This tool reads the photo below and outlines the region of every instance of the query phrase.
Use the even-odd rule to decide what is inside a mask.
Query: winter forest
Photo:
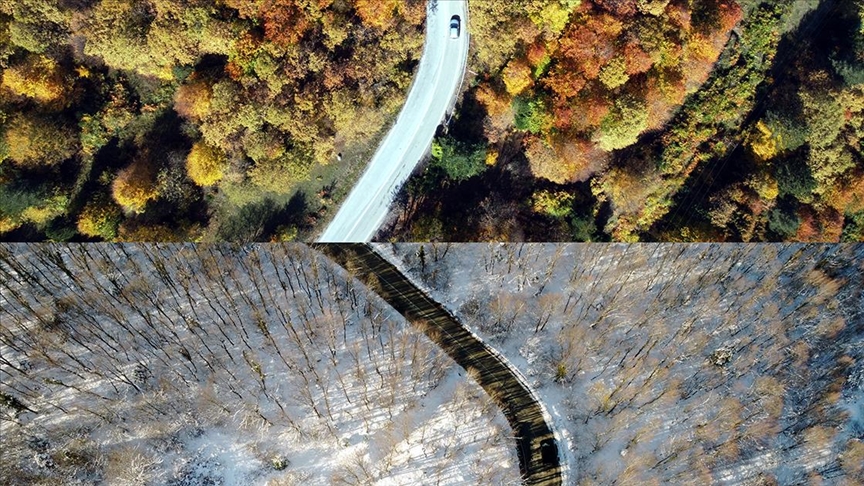
[[[0,484],[168,484],[174,486],[223,485],[518,484],[519,470],[506,421],[488,398],[437,347],[343,271],[303,245],[257,247],[157,246],[29,246],[2,246],[2,317],[2,366]]]
[[[552,415],[569,448],[570,484],[860,484],[864,479],[864,274],[864,246],[752,245],[585,245],[535,244],[419,245],[397,244],[392,256],[439,301],[520,369]]]
[[[0,245],[0,484],[160,484],[181,485],[400,484],[520,484],[514,434],[498,407],[460,367],[366,286],[311,246],[293,244],[264,246],[208,245]],[[864,479],[864,276],[864,246],[726,245],[377,244],[372,246],[519,370],[552,417],[568,484],[860,484]]]

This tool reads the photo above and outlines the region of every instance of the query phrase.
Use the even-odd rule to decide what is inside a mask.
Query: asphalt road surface
[[[557,486],[562,485],[561,445],[555,443],[553,430],[544,416],[541,404],[500,355],[469,331],[445,308],[422,291],[393,265],[365,244],[317,245],[316,248],[350,272],[424,333],[472,376],[501,409],[513,430],[523,484],[530,485]]]
[[[454,102],[465,71],[469,44],[467,28],[467,3],[463,0],[438,0],[435,11],[427,9],[426,38],[418,70],[405,104],[395,124],[379,147],[365,171],[328,226],[319,238],[320,242],[369,242],[386,217],[395,192],[408,177],[429,148],[437,128]],[[461,32],[457,39],[450,38],[450,21],[453,15],[460,16]]]

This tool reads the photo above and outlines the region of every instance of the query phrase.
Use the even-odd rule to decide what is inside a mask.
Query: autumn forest
[[[463,100],[459,117],[436,142],[440,148],[424,171],[407,183],[400,197],[399,216],[382,238],[400,241],[554,241],[858,241],[864,238],[864,166],[860,142],[864,131],[864,2],[823,0],[771,1],[731,0],[607,0],[546,2],[525,0],[518,2],[472,2],[473,70],[479,73]]]
[[[0,164],[0,231],[15,239],[92,239],[130,241],[295,239],[299,231],[313,226],[329,199],[328,183],[336,177],[350,177],[362,164],[362,155],[402,104],[422,42],[425,2],[388,0],[386,9],[379,0],[190,0],[57,2],[53,0],[0,1],[0,63],[2,67]]]
[[[408,241],[544,240],[579,241],[862,241],[864,230],[864,0],[477,0],[470,2],[471,49],[468,74],[452,121],[440,129],[429,155],[399,192],[390,219],[376,239]],[[0,0],[0,239],[23,241],[282,241],[312,239],[333,214],[402,107],[422,51],[427,2],[415,0]]]

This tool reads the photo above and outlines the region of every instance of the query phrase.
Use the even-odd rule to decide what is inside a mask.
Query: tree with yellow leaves
[[[121,209],[112,201],[106,197],[102,196],[97,196],[87,203],[79,216],[77,223],[78,231],[85,236],[102,238],[107,241],[113,240],[117,234],[117,227],[122,216]]]
[[[119,172],[112,185],[112,195],[115,201],[125,209],[135,213],[142,213],[147,203],[157,198],[159,194],[155,171],[150,161],[145,157],[139,157],[127,167]]]
[[[769,160],[775,156],[778,152],[777,142],[770,128],[766,125],[764,121],[760,120],[756,125],[752,136],[749,143],[750,149],[757,158],[764,161]]]
[[[503,72],[503,80],[508,93],[512,96],[518,95],[533,85],[532,71],[530,67],[524,60],[519,59],[515,59],[508,62]]]
[[[627,66],[624,58],[620,56],[614,58],[606,65],[601,69],[598,78],[607,88],[614,89],[623,85],[629,80],[629,76],[627,72]]]
[[[532,206],[535,212],[545,214],[554,218],[564,218],[568,216],[572,213],[572,206],[576,196],[565,191],[555,191],[541,190],[534,193],[532,197]]]
[[[5,70],[2,79],[2,86],[8,89],[17,95],[31,98],[41,103],[60,102],[66,93],[65,85],[61,70],[54,60],[40,55],[32,55],[25,59],[22,63],[14,65]]]
[[[225,154],[217,148],[212,147],[203,142],[199,142],[194,144],[186,160],[187,172],[190,178],[194,182],[198,185],[204,187],[214,185],[222,179],[227,165],[227,158]]]
[[[20,166],[31,168],[55,165],[73,156],[77,150],[77,143],[74,133],[67,127],[47,118],[28,114],[19,114],[11,118],[8,122],[4,136],[8,158]]]
[[[207,116],[210,112],[211,99],[213,95],[211,86],[205,82],[196,80],[179,87],[174,97],[174,108],[179,114],[188,119],[198,121]]]

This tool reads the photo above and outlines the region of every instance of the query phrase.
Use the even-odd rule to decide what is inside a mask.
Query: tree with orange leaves
[[[399,4],[399,0],[354,0],[354,7],[358,15],[365,25],[381,30],[385,29],[393,19]]]
[[[512,97],[518,95],[533,85],[533,80],[531,68],[527,63],[520,59],[514,59],[508,63],[503,72],[503,80],[507,90]]]
[[[293,0],[268,0],[262,5],[261,12],[264,22],[265,38],[279,46],[287,46],[296,45],[311,26],[309,18]]]
[[[115,201],[126,210],[135,213],[142,213],[146,204],[160,196],[156,182],[156,171],[149,159],[140,154],[129,166],[119,172],[112,185],[112,195]]]
[[[615,43],[625,24],[608,13],[596,13],[586,9],[571,25],[559,41],[559,48],[557,58],[573,65],[586,79],[596,79],[602,67],[606,64],[615,56],[616,50]]]

